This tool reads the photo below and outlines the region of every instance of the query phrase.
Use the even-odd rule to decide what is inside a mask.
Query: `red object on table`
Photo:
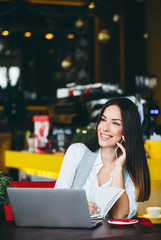
[[[136,222],[134,221],[138,220],[138,224],[144,225],[152,227],[153,225],[150,219],[146,218],[135,217],[131,219],[112,219],[111,221],[119,222],[119,221],[127,223],[126,222],[128,223],[129,222]]]
[[[124,224],[128,223],[126,224],[130,223],[134,223],[133,222],[135,223],[137,219],[138,220],[138,224],[145,225],[151,227],[153,226],[152,221],[151,223],[150,219],[146,218],[142,218],[137,217],[130,219],[113,219],[109,220],[112,222],[110,223],[114,222],[118,223],[116,222],[121,222],[122,224],[126,223]]]
[[[29,182],[25,181],[12,181],[11,186],[21,188],[54,188],[56,181],[33,181]],[[14,220],[14,215],[13,217],[12,209],[10,203],[6,205],[4,205],[4,207],[5,217],[6,221],[10,221]]]
[[[130,222],[134,222],[139,219],[113,219],[109,221],[113,222],[111,221],[116,222],[125,222],[126,223]]]
[[[148,226],[153,227],[153,225],[150,219],[146,218],[142,218],[136,217],[134,218],[137,219],[139,224]]]

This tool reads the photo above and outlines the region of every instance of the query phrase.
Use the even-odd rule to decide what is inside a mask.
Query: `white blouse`
[[[94,163],[91,171],[83,187],[83,188],[86,192],[87,198],[92,202],[96,202],[101,214],[104,210],[103,205],[104,207],[108,197],[108,189],[110,188],[112,180],[113,172],[113,170],[111,173],[110,180],[101,186],[98,185],[97,175],[103,165],[101,157],[101,152],[99,149],[98,155]],[[64,158],[59,175],[59,176],[56,182],[55,188],[71,188],[77,167],[83,156],[87,147],[84,144],[78,143],[77,143],[70,145],[66,152]],[[129,204],[130,210],[128,215],[127,218],[131,218],[135,215],[137,210],[138,204],[135,199],[135,188],[130,176],[127,174],[125,180],[124,178],[125,186],[125,190],[128,196],[129,200]]]

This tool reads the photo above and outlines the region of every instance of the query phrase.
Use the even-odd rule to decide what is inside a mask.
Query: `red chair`
[[[29,182],[21,181],[12,181],[11,186],[21,188],[54,188],[56,181],[33,181]],[[4,205],[4,207],[5,217],[6,221],[10,221],[14,220],[14,215],[13,217],[12,209],[10,203],[6,205]]]

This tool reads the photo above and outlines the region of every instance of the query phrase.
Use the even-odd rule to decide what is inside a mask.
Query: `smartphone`
[[[117,146],[115,150],[115,152],[116,160],[118,158],[121,152],[121,149]],[[123,141],[125,140],[121,139],[120,144],[124,142]]]

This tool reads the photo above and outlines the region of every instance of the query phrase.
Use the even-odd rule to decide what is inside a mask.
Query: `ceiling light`
[[[105,29],[101,31],[100,32],[98,35],[98,39],[100,42],[104,42],[103,43],[108,41],[111,37],[111,36],[108,31],[109,30]]]
[[[31,32],[25,32],[24,35],[26,37],[31,37],[32,33],[31,35]]]
[[[54,34],[52,33],[47,33],[45,36],[45,38],[49,40],[54,38]]]
[[[148,33],[144,33],[143,35],[143,39],[144,37],[145,39],[149,38],[149,34]]]
[[[88,7],[90,9],[94,9],[95,7],[95,3],[93,2],[91,2]]]
[[[9,31],[8,30],[4,30],[2,33],[3,36],[8,36],[9,35]]]
[[[76,23],[75,21],[75,26],[78,28],[82,28],[85,24],[85,22],[81,19],[77,19]]]
[[[61,67],[65,69],[69,69],[72,65],[72,63],[70,57],[68,57],[61,62]]]
[[[116,13],[113,17],[113,21],[116,22],[118,22],[120,20],[120,16],[117,14]]]
[[[69,39],[74,39],[75,35],[74,37],[74,34],[68,34],[67,37]]]

